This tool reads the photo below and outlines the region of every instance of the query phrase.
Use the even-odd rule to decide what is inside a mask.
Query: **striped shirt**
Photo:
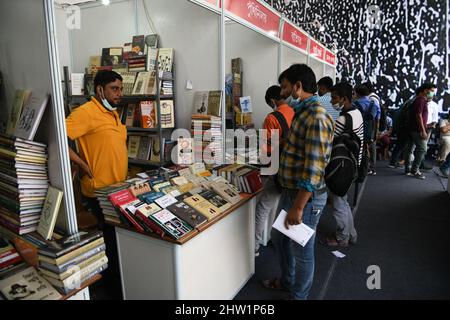
[[[309,192],[313,192],[324,187],[324,172],[330,158],[333,138],[333,120],[322,105],[318,101],[317,96],[313,96],[302,103],[302,107],[296,112],[291,127],[290,132],[281,156],[278,177],[280,183],[283,188],[290,189],[304,189]]]
[[[327,93],[322,96],[319,96],[318,94],[318,101],[327,111],[335,122],[338,117],[339,117],[339,111],[335,110],[332,105],[331,102],[331,93]]]
[[[360,111],[356,109],[347,112],[352,117],[353,127],[353,131],[359,138],[361,142],[364,138],[364,130],[363,119],[362,115]],[[340,136],[344,131],[346,127],[346,121],[345,117],[342,112],[341,114],[335,123],[334,133],[334,137]],[[363,143],[360,143],[360,147],[358,163],[360,166],[362,159],[363,147]]]

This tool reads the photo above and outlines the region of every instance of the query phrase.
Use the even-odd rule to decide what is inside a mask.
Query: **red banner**
[[[284,24],[283,33],[283,40],[302,50],[307,51],[308,37],[307,35],[302,32],[286,21]]]
[[[225,9],[226,10],[247,21],[272,35],[277,36],[279,35],[279,29],[280,17],[272,11],[261,4],[255,0],[227,0]]]
[[[326,50],[326,54],[325,61],[330,64],[335,65],[336,63],[336,55],[330,51]]]
[[[318,59],[323,60],[325,59],[325,49],[321,46],[315,41],[311,39],[310,40],[310,47],[309,54]]]
[[[217,6],[217,0],[202,0],[214,6]]]

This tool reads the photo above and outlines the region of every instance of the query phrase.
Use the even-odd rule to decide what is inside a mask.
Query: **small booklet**
[[[287,215],[286,211],[282,210],[273,225],[273,227],[290,238],[298,243],[304,247],[308,242],[315,232],[315,231],[303,223],[299,225],[289,226],[289,229],[286,228],[284,223]]]

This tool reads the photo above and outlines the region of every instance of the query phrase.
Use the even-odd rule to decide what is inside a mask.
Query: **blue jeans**
[[[304,247],[289,238],[277,230],[273,228],[271,234],[272,240],[278,256],[281,269],[281,276],[280,280],[282,285],[290,290],[293,299],[302,300],[306,300],[313,283],[315,260],[314,254],[315,238],[315,233]],[[327,196],[327,191],[313,193],[312,201],[307,204],[303,211],[302,222],[315,230],[319,221],[322,211],[326,204]],[[288,190],[284,189],[279,202],[278,213],[282,210],[289,212],[295,201],[298,190]]]
[[[440,170],[441,168],[441,171],[447,174],[449,174],[450,168],[450,153],[449,153],[446,158],[445,162],[441,165]]]

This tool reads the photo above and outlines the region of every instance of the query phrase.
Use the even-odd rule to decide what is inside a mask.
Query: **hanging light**
[[[108,6],[110,4],[110,0],[101,0],[102,4],[106,6]]]

